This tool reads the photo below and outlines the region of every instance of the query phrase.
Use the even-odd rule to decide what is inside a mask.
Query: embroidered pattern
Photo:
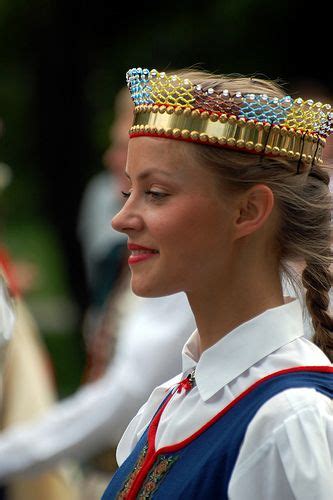
[[[132,486],[135,479],[140,471],[146,457],[148,449],[148,445],[145,445],[142,450],[132,471],[124,483],[122,488],[118,494],[116,498],[118,500],[126,500],[128,493]]]
[[[178,456],[172,456],[160,455],[147,476],[139,493],[137,498],[141,500],[147,500],[151,499],[159,484],[166,475],[177,460]]]

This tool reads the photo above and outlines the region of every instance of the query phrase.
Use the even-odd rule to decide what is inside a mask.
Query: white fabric
[[[149,399],[129,425],[120,442],[117,451],[117,458],[119,465],[125,460],[144,431],[168,389],[184,377],[195,367],[196,371],[196,385],[187,393],[175,393],[162,415],[157,432],[155,444],[156,449],[182,441],[194,433],[248,387],[264,376],[282,369],[307,365],[330,366],[328,358],[312,343],[303,336],[302,312],[298,299],[278,307],[270,309],[237,327],[200,356],[198,331],[193,333],[183,350],[183,373],[155,389]],[[272,398],[260,409],[248,427],[229,485],[229,499],[234,500],[295,500],[329,500],[333,499],[333,401],[312,389],[288,389]]]
[[[6,282],[5,281],[1,274],[1,269],[0,271],[0,374],[1,372],[1,364],[4,351],[12,337],[15,321],[15,315],[13,302],[10,298]]]
[[[81,389],[73,396],[59,403],[44,417],[34,424],[15,427],[0,435],[0,479],[8,478],[16,473],[28,473],[45,469],[60,459],[70,457],[84,458],[110,446],[116,446],[127,424],[155,386],[181,369],[181,348],[195,327],[194,319],[188,304],[186,296],[182,293],[162,298],[144,299],[131,294],[126,301],[127,310],[120,325],[115,356],[103,378]]]

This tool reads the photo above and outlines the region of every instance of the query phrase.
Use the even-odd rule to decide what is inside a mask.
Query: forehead
[[[129,144],[125,174],[130,178],[131,183],[140,183],[147,180],[164,184],[175,188],[177,192],[181,192],[205,198],[211,203],[224,203],[229,196],[225,189],[221,189],[221,183],[215,171],[198,159],[192,150],[196,145],[189,144],[185,142],[162,138],[146,137],[140,137],[130,138]]]
[[[194,164],[194,162],[186,147],[182,142],[164,138],[144,137],[131,138],[129,142],[127,162],[126,170],[128,175],[136,177],[140,175],[142,170],[151,169],[162,174],[168,174],[172,176],[183,177],[191,173],[193,175],[199,175],[201,171],[200,167]]]
[[[129,153],[133,151],[134,155],[140,153],[136,159],[139,160],[140,158],[146,160],[152,158],[159,158],[165,162],[172,162],[173,159],[179,159],[184,156],[184,152],[183,143],[172,139],[153,137],[146,137],[135,137],[130,139],[129,144]]]

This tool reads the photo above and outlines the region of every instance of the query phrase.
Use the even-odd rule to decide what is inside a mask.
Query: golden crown
[[[235,92],[231,93],[226,89],[219,93],[213,88],[205,88],[177,75],[168,75],[164,72],[139,68],[132,68],[126,74],[127,83],[135,106],[134,122],[130,130],[130,137],[143,136],[163,137],[234,149],[251,153],[285,157],[310,163],[322,164],[322,154],[327,136],[333,132],[333,113],[330,105],[288,96],[280,98],[262,94]]]

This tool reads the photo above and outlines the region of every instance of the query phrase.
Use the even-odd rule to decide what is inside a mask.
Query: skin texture
[[[144,261],[131,265],[133,293],[146,297],[158,297],[182,291],[186,293],[197,323],[202,350],[208,348],[235,327],[267,309],[284,303],[280,282],[277,250],[274,245],[274,234],[278,220],[278,213],[274,206],[274,195],[266,185],[257,185],[241,193],[232,193],[218,183],[215,174],[204,165],[199,165],[191,155],[191,147],[184,142],[167,139],[140,137],[129,140],[129,145],[126,172],[131,184],[127,199],[122,209],[112,220],[113,228],[127,234],[129,242],[156,250],[157,254]]]

